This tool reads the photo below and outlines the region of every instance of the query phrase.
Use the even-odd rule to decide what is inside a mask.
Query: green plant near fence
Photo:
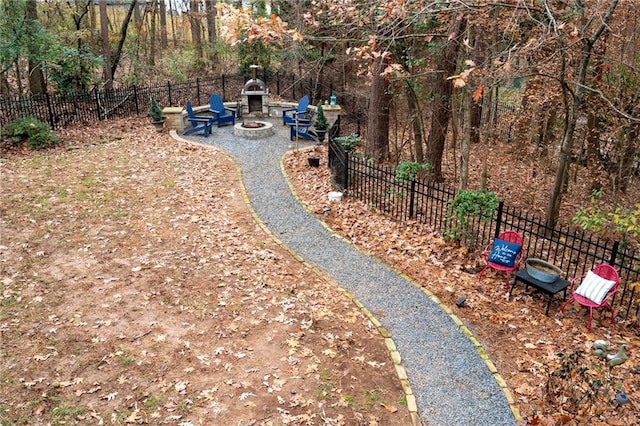
[[[416,162],[400,161],[396,168],[395,181],[410,181],[415,179],[418,174],[422,171],[426,171],[430,170],[431,166],[429,163],[420,163]]]
[[[388,192],[389,197],[399,199],[403,199],[405,195],[403,191],[396,189],[397,188],[407,187],[402,183],[409,183],[415,180],[421,171],[428,171],[431,167],[429,163],[420,163],[416,162],[400,161],[396,167],[395,172],[395,176],[393,180],[393,183],[401,185],[393,185]]]
[[[6,138],[14,145],[18,145],[26,143],[29,148],[34,150],[43,149],[56,145],[59,141],[58,136],[53,132],[48,124],[38,120],[33,117],[30,116],[18,118],[8,124],[0,133],[0,137]]]
[[[345,151],[351,151],[361,140],[361,136],[356,133],[352,133],[352,134],[345,136],[334,137],[335,142],[339,143]]]
[[[469,237],[468,232],[469,226],[473,220],[478,219],[482,222],[487,222],[492,219],[499,202],[497,195],[493,192],[473,190],[461,190],[454,198],[449,207],[448,214],[448,218],[451,222],[451,226],[444,231],[446,238],[452,241],[458,241],[463,237]]]

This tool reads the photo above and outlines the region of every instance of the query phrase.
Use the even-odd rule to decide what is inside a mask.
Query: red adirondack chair
[[[488,269],[492,269],[506,274],[506,291],[509,291],[510,285],[511,273],[518,270],[522,262],[525,257],[523,249],[523,237],[515,231],[503,231],[494,241],[485,247],[483,254],[486,264],[477,276],[480,281]]]
[[[578,276],[571,280],[570,289],[571,295],[561,307],[560,311],[563,313],[567,305],[574,301],[581,305],[589,308],[589,316],[588,331],[591,330],[593,315],[593,309],[608,308],[611,312],[611,323],[614,324],[614,311],[613,307],[609,302],[617,290],[620,280],[619,275],[615,268],[607,264],[602,264],[597,266],[583,276]],[[576,284],[580,285],[575,289]]]

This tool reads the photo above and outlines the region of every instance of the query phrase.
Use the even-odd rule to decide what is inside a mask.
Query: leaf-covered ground
[[[44,153],[6,152],[0,160],[0,416],[1,424],[75,424],[278,425],[282,424],[407,425],[410,419],[401,386],[381,335],[338,288],[301,264],[258,226],[243,201],[235,165],[220,151],[178,143],[141,120],[121,120],[59,131],[65,145]]]
[[[317,216],[345,238],[406,274],[438,296],[464,321],[483,345],[508,385],[526,425],[623,425],[640,424],[640,329],[636,318],[620,320],[612,327],[606,313],[596,314],[591,332],[586,331],[588,312],[572,306],[567,308],[565,316],[555,315],[559,307],[557,300],[552,306],[549,318],[544,313],[545,304],[541,295],[532,290],[524,291],[522,285],[516,287],[511,298],[505,293],[504,277],[490,274],[481,282],[472,272],[482,263],[477,253],[469,253],[466,248],[447,245],[439,235],[418,224],[393,222],[359,201],[347,198],[339,203],[329,203],[327,194],[331,189],[325,147],[315,147],[316,155],[323,159],[320,168],[310,168],[307,163],[308,152],[300,151],[288,156],[284,164],[299,197]],[[531,179],[531,168],[519,164],[504,146],[494,146],[493,158],[501,159],[505,164],[492,164],[490,169],[495,179],[507,181],[512,188],[519,188]],[[591,354],[591,343],[599,338],[610,343],[609,351],[615,354],[625,342],[629,358],[624,364],[609,369],[605,362]],[[615,401],[615,396],[622,391],[628,396],[629,402],[619,406]],[[537,177],[538,192],[530,197],[541,199],[545,181]],[[576,191],[577,198],[567,200],[567,204],[577,205],[581,194]],[[463,295],[466,299],[462,307],[456,306],[455,301]],[[532,186],[527,186],[527,191],[533,193]],[[473,169],[481,169],[477,163]],[[516,163],[517,167],[506,167]]]

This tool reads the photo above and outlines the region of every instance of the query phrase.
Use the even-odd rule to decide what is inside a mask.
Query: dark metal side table
[[[525,268],[516,272],[514,282],[509,291],[509,296],[511,296],[512,292],[518,281],[522,282],[527,286],[533,287],[547,294],[548,298],[545,313],[548,316],[550,305],[554,295],[562,291],[564,292],[564,297],[566,300],[566,293],[570,283],[566,280],[559,278],[554,282],[548,283],[540,281],[532,277],[527,272]]]

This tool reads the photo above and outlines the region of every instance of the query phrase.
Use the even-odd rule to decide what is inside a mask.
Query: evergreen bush
[[[164,116],[162,110],[159,106],[155,98],[153,96],[151,99],[151,106],[149,115],[151,116],[152,120],[152,122],[157,123],[161,122],[164,120]]]
[[[329,123],[323,110],[322,104],[318,104],[316,111],[316,118],[314,124],[315,129],[318,130],[327,130],[329,127]]]
[[[53,132],[48,124],[38,120],[33,117],[30,116],[18,118],[7,124],[0,134],[4,138],[9,138],[14,145],[19,145],[26,142],[28,147],[33,150],[44,149],[55,145],[60,142],[58,136]]]

